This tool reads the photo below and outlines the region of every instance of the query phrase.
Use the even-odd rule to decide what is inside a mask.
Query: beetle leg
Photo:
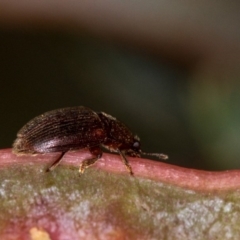
[[[48,172],[49,172],[55,169],[60,163],[63,158],[63,157],[66,152],[62,152],[60,156],[45,170]]]
[[[89,159],[84,160],[80,165],[79,169],[79,173],[82,174],[85,170],[87,168],[94,164],[96,161],[102,157],[102,151],[100,147],[93,147],[89,148],[90,153],[96,156],[96,157]]]
[[[121,157],[121,159],[123,163],[127,169],[131,176],[132,175],[133,176],[134,175],[130,164],[129,163],[124,153],[118,149],[118,152]]]

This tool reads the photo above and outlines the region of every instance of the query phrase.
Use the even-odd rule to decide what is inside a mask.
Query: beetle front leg
[[[89,148],[90,153],[96,156],[96,157],[89,159],[84,160],[80,165],[79,169],[79,173],[82,174],[84,173],[85,169],[93,165],[96,161],[102,157],[102,151],[100,147],[91,147],[93,148]]]
[[[120,154],[121,158],[122,161],[125,166],[132,177],[134,175],[132,169],[132,168],[127,159],[125,155],[122,151],[118,149],[118,153]]]

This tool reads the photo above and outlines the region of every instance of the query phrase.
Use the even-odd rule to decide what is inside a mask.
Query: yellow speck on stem
[[[30,232],[30,236],[31,240],[51,240],[50,236],[49,235],[45,230],[36,228],[37,227],[32,227],[34,228],[31,228],[29,232]]]

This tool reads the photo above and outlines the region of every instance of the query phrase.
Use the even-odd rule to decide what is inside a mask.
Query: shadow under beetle
[[[59,109],[47,112],[41,115],[36,117],[23,126],[17,134],[17,137],[13,144],[13,152],[17,154],[29,154],[55,152],[61,152],[61,154],[52,164],[48,169],[49,172],[54,169],[60,162],[67,151],[79,149],[87,148],[94,157],[93,158],[84,160],[80,165],[79,172],[83,173],[85,169],[94,164],[102,155],[102,148],[108,149],[112,152],[116,152],[120,155],[123,162],[130,174],[133,175],[132,169],[126,157],[126,156],[137,157],[141,157],[141,155],[151,155],[156,156],[161,159],[167,159],[168,155],[153,153],[145,153],[140,150],[140,139],[132,134],[132,132],[122,123],[115,118],[103,112],[95,112],[86,107],[80,106]]]

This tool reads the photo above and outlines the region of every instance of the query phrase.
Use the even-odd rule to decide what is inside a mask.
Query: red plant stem
[[[240,170],[218,171],[220,172],[205,171],[180,167],[161,162],[140,158],[136,158],[128,157],[130,163],[132,167],[135,177],[140,177],[167,183],[194,190],[205,191],[209,191],[232,190],[240,188]],[[59,153],[54,153],[31,155],[24,155],[18,156],[12,153],[10,149],[2,149],[0,152],[0,167],[5,167],[16,164],[37,163],[42,163],[48,165],[52,163],[55,160]],[[93,167],[111,172],[129,174],[121,161],[120,156],[113,154],[104,153],[103,156]],[[91,157],[91,154],[86,150],[82,150],[80,151],[68,152],[64,157],[61,164],[66,165],[73,165],[77,167],[85,159]],[[85,173],[86,175],[87,169]]]

